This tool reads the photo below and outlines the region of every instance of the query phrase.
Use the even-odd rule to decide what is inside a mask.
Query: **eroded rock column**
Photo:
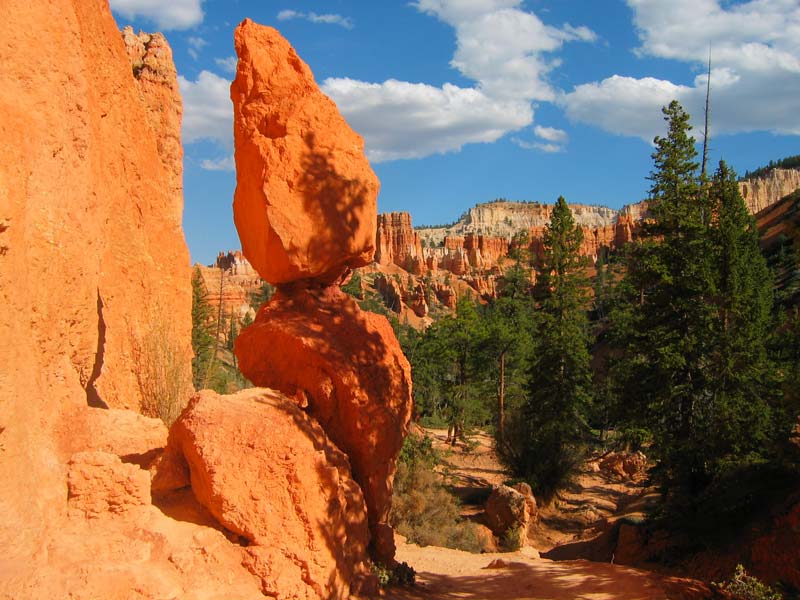
[[[364,311],[338,288],[353,267],[369,264],[375,251],[378,181],[363,152],[363,139],[348,126],[333,102],[320,91],[309,68],[276,30],[245,20],[235,31],[235,45],[239,60],[236,77],[230,89],[234,107],[234,129],[237,182],[234,203],[234,218],[245,256],[263,278],[278,287],[278,292],[236,340],[235,350],[242,373],[257,385],[274,388],[290,396],[318,421],[332,441],[349,456],[354,477],[365,495],[374,558],[390,564],[395,556],[392,532],[387,523],[396,461],[411,413],[411,369],[386,318]]]

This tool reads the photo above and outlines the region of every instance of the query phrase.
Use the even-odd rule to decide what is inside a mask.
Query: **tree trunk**
[[[504,439],[504,425],[505,381],[505,363],[506,353],[504,350],[500,356],[500,375],[498,399],[498,437],[502,442]]]

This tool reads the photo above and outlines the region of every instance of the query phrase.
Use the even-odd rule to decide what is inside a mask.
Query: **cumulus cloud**
[[[235,163],[233,154],[216,159],[206,159],[202,160],[200,165],[203,170],[216,171],[235,172]]]
[[[564,143],[568,141],[568,135],[566,131],[557,128],[547,127],[537,125],[534,128],[534,134],[538,137],[551,142],[558,143]]]
[[[702,72],[711,50],[712,63],[711,96],[711,135],[755,131],[771,131],[776,133],[800,135],[800,120],[797,116],[797,99],[800,95],[800,4],[795,0],[755,0],[723,7],[718,0],[678,0],[668,3],[657,0],[627,0],[632,9],[641,44],[636,51],[641,57],[650,56],[687,62]],[[696,78],[691,86],[653,78],[633,78],[616,75],[597,82],[581,85],[558,99],[571,119],[595,125],[609,132],[640,137],[649,141],[664,128],[658,108],[676,98],[701,122],[705,95],[706,77],[704,73]]]
[[[416,158],[458,149],[466,143],[493,142],[509,131],[520,128],[531,122],[533,115],[529,102],[520,101],[496,101],[477,89],[446,84],[441,88],[425,84],[391,80],[381,83],[370,83],[344,78],[330,78],[323,83],[323,89],[337,104],[344,115],[365,138],[368,157],[376,162],[406,158]]]
[[[110,0],[111,9],[128,20],[140,18],[153,22],[162,30],[179,30],[188,29],[200,24],[203,20],[202,0]]]
[[[233,56],[222,58],[215,58],[214,60],[217,65],[225,71],[232,74],[235,73],[237,65],[237,57]]]
[[[341,78],[327,79],[323,85],[324,91],[332,97],[354,128],[364,136],[368,155],[375,161],[422,157],[432,154],[459,150],[465,143],[494,142],[503,135],[530,125],[533,121],[532,101],[554,101],[558,94],[548,81],[548,73],[560,64],[555,54],[567,41],[595,41],[596,35],[587,28],[566,24],[560,28],[545,25],[535,14],[521,10],[522,0],[419,0],[413,4],[420,12],[434,16],[454,28],[456,35],[456,48],[450,64],[465,77],[476,82],[472,88],[446,84],[442,87],[392,80],[381,83],[372,83]]]
[[[232,147],[233,109],[229,96],[230,81],[219,76],[209,71],[202,70],[195,81],[191,81],[179,75],[178,80],[184,107],[183,126],[182,134],[185,143],[190,143],[201,140],[212,140],[227,148]]]
[[[533,133],[538,139],[534,141],[527,141],[518,137],[511,137],[512,143],[526,150],[537,150],[549,153],[555,153],[564,151],[569,138],[567,132],[561,129],[537,125],[533,129]]]
[[[350,30],[354,27],[354,23],[352,19],[338,14],[318,14],[314,12],[307,13],[288,9],[280,11],[277,15],[277,19],[281,21],[297,19],[306,20],[313,23],[322,24],[331,24],[340,26]]]
[[[518,146],[527,150],[539,150],[548,153],[556,153],[564,151],[564,147],[558,144],[538,142],[537,141],[529,142],[513,136],[510,141]]]

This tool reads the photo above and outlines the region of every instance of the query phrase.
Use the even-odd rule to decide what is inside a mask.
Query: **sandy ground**
[[[399,535],[397,558],[411,565],[417,571],[417,583],[414,588],[389,590],[384,597],[400,599],[490,599],[653,600],[682,597],[683,593],[675,593],[676,580],[669,580],[659,575],[623,566],[585,561],[552,561],[540,558],[538,550],[545,551],[556,545],[590,537],[607,528],[609,522],[641,501],[647,490],[631,482],[623,482],[596,471],[588,466],[549,506],[540,507],[540,521],[531,533],[526,547],[517,552],[494,554],[475,554],[435,547],[421,547],[408,543]],[[427,430],[444,456],[443,473],[454,491],[466,503],[464,514],[473,518],[479,515],[481,504],[493,484],[501,483],[509,477],[495,458],[489,436],[482,434],[471,437],[471,448],[461,444],[454,447],[445,444],[446,430]],[[678,582],[677,586],[682,589],[687,582]]]
[[[661,576],[623,566],[585,561],[567,561],[555,562],[539,558],[534,550],[525,548],[518,552],[497,554],[474,554],[435,547],[420,547],[398,540],[397,558],[413,566],[417,573],[417,584],[412,588],[395,588],[387,591],[385,598],[396,599],[419,599],[442,600],[446,599],[495,600],[529,599],[554,600],[656,600],[678,597],[668,592],[669,587]]]

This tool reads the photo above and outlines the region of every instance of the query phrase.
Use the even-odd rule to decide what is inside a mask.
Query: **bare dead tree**
[[[705,182],[707,174],[708,146],[709,140],[709,125],[710,103],[711,64],[711,50],[709,45],[708,58],[707,85],[705,100],[704,120],[703,145],[701,172],[701,180]]]

